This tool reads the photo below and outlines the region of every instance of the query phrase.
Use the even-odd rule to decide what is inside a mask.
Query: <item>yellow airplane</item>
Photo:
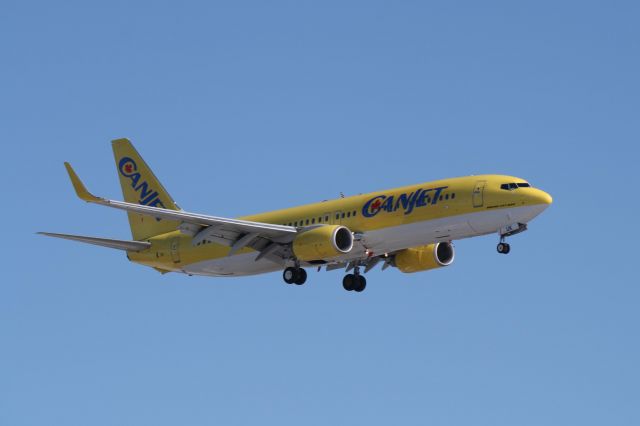
[[[495,233],[499,236],[498,253],[507,254],[511,249],[505,238],[526,230],[528,222],[545,210],[552,202],[552,196],[519,178],[501,175],[484,175],[453,178],[343,198],[233,219],[187,212],[179,208],[127,138],[112,141],[116,165],[125,202],[93,196],[86,188],[69,164],[64,163],[77,195],[84,201],[127,211],[133,239],[129,241],[64,234],[46,233],[42,234],[126,251],[129,260],[155,269],[162,273],[173,272],[209,276],[243,276],[283,270],[283,280],[289,284],[304,284],[307,277],[305,267],[324,267],[328,270],[346,269],[343,284],[344,290],[360,292],[367,286],[364,274],[381,262],[383,270],[391,266],[407,274],[450,265],[454,259],[453,240]]]

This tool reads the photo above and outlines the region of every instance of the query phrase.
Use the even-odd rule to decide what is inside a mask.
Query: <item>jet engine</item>
[[[392,264],[404,273],[409,273],[418,272],[450,265],[454,259],[454,250],[453,245],[449,242],[440,242],[438,243],[410,248],[401,251],[395,254]]]
[[[303,232],[296,236],[292,244],[293,252],[297,258],[302,261],[307,261],[322,260],[342,255],[350,252],[353,247],[353,236],[350,230],[344,226],[336,225],[330,226],[322,226]]]

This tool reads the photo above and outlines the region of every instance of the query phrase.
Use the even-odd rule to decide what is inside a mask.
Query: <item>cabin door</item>
[[[486,185],[486,181],[477,181],[472,194],[473,208],[482,207],[484,203],[483,197],[484,189]]]

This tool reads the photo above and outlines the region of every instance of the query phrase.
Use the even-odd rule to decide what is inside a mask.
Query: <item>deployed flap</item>
[[[110,239],[94,237],[65,234],[42,232],[38,232],[38,234],[53,237],[70,240],[77,241],[100,246],[116,249],[132,251],[142,251],[150,247],[151,243],[147,242]]]

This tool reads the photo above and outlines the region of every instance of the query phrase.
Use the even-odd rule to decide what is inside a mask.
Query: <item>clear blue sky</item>
[[[0,126],[3,143],[3,233],[0,293],[0,425],[357,425],[604,425],[640,425],[640,377],[637,166],[640,129],[640,9],[637,2],[307,2],[3,2],[0,17]],[[407,276],[395,270],[371,272],[366,293],[346,293],[341,287],[342,272],[311,272],[306,286],[285,286],[279,273],[234,280],[165,275],[127,262],[122,253],[33,235],[40,230],[130,238],[124,213],[81,203],[73,194],[61,162],[70,160],[93,191],[116,199],[121,197],[109,140],[129,136],[183,209],[224,216],[235,216],[395,186],[466,174],[505,173],[523,177],[554,195],[554,205],[530,225],[530,231],[511,239],[511,255],[497,255],[495,235],[457,242],[456,264],[441,270]]]

